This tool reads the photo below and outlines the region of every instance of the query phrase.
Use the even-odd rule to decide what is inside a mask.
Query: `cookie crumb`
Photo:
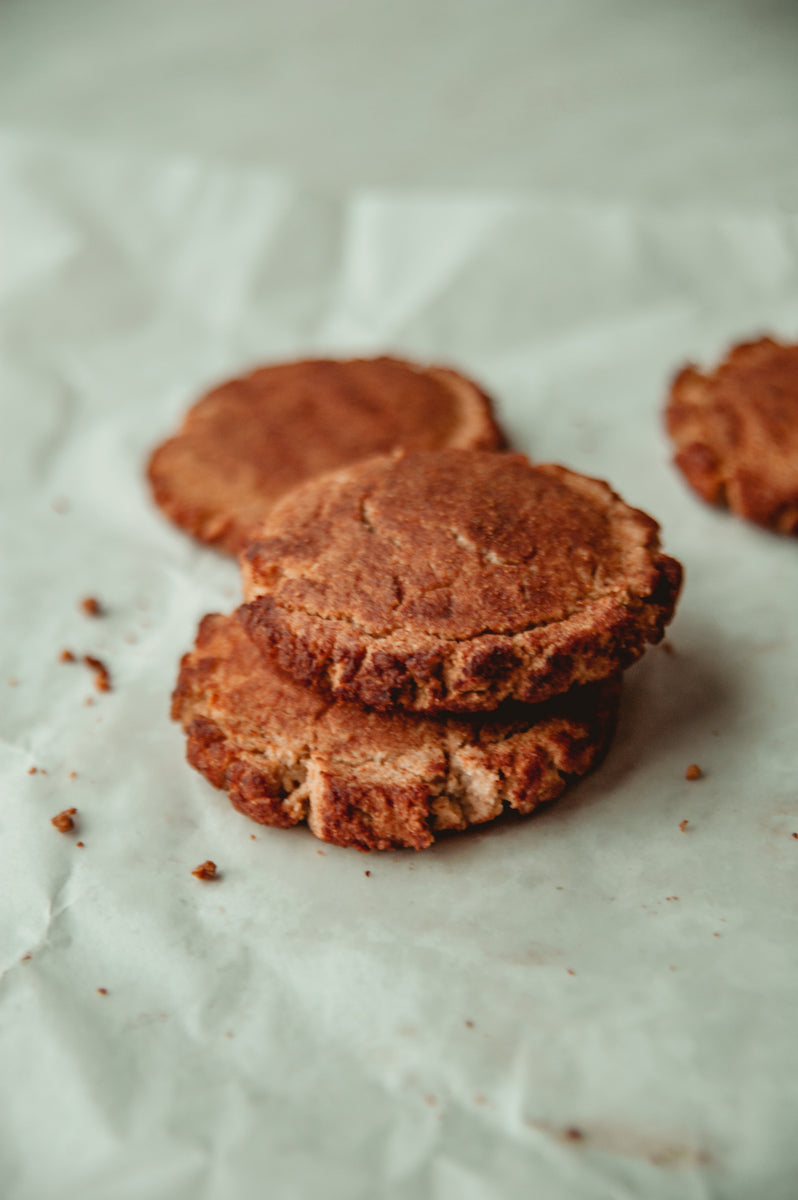
[[[691,764],[686,768],[685,775],[685,779],[688,781],[695,781],[701,779],[703,775],[701,767],[696,764]]]
[[[108,994],[107,989],[104,987],[99,987],[97,989],[96,988],[97,994],[102,995],[104,996]]]
[[[64,648],[59,655],[59,661],[63,663],[72,663],[76,661],[76,658],[74,654],[71,650]]]
[[[61,812],[51,819],[51,824],[60,832],[67,833],[73,830],[75,823],[73,818],[77,812],[77,808],[73,807]]]
[[[80,601],[80,609],[86,616],[97,617],[104,615],[104,611],[99,601],[94,597],[87,597]]]
[[[20,962],[25,963],[31,961],[32,957],[31,953],[27,953],[21,957]]]
[[[685,832],[689,824],[689,819],[684,819],[679,823],[679,827],[682,832]]]
[[[674,901],[678,901],[680,897],[676,896],[669,896],[665,898],[669,902]]]
[[[792,836],[794,839],[798,839],[798,832],[794,832],[793,831]]]
[[[76,771],[72,771],[72,773],[71,771],[68,778],[73,779],[77,778],[77,773]]]
[[[474,1021],[470,1019],[465,1019],[464,1023],[467,1028],[472,1029],[476,1027]]]
[[[577,1127],[570,1127],[564,1130],[564,1135],[565,1139],[571,1141],[580,1141],[584,1139],[584,1134],[582,1130]]]
[[[37,773],[39,769],[35,766],[31,766],[28,770],[28,775],[33,775]]]
[[[198,879],[205,881],[214,880],[217,876],[217,868],[215,863],[211,860],[207,860],[191,871],[191,874]]]
[[[365,877],[369,878],[371,876],[371,872],[370,870],[366,870],[364,873]]]
[[[84,848],[84,842],[79,840],[76,844],[77,849],[78,848]]]
[[[109,671],[103,662],[98,658],[85,654],[83,662],[95,672],[95,686],[98,691],[103,692],[111,691],[111,680]]]
[[[575,976],[576,973],[574,969],[568,968],[566,969],[567,973],[572,976]]]
[[[93,706],[95,702],[93,697],[91,695],[85,699],[84,704],[86,706]]]

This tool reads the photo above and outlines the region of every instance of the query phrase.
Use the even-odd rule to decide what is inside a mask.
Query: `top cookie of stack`
[[[647,642],[657,642],[672,616],[681,581],[681,565],[660,551],[657,522],[625,504],[606,484],[553,465],[533,465],[521,455],[445,449],[376,457],[308,483],[286,497],[242,556],[246,604],[238,613],[255,644],[300,683],[382,710],[397,706],[418,711],[488,712],[509,698],[535,704],[577,685],[605,678],[639,658]]]

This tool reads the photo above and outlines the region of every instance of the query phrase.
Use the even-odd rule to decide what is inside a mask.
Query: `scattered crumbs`
[[[250,836],[250,840],[256,840],[256,835],[252,834]]]
[[[582,1130],[577,1127],[570,1127],[564,1130],[564,1136],[566,1140],[573,1141],[580,1141],[584,1139],[584,1134]]]
[[[87,597],[81,600],[79,607],[86,616],[97,617],[104,615],[104,611],[99,601],[94,597]]]
[[[428,1106],[433,1107],[437,1106],[437,1099],[434,1095],[430,1094],[426,1094],[424,1097],[425,1102]]]
[[[85,706],[93,706],[95,702],[94,697],[88,696],[84,702]]]
[[[217,878],[217,868],[215,863],[211,860],[207,860],[194,869],[191,873],[194,877],[204,881],[208,881]]]
[[[476,1027],[474,1021],[470,1019],[465,1019],[464,1023],[467,1028],[472,1029]]]
[[[72,779],[76,779],[77,777],[77,772],[72,770],[69,774],[69,778]]]
[[[28,775],[33,775],[37,773],[39,769],[35,766],[31,766],[28,770]]]
[[[74,654],[71,650],[64,648],[59,655],[59,661],[63,663],[72,663],[76,661],[76,658]]]
[[[73,830],[75,824],[73,818],[77,812],[77,808],[73,807],[61,812],[51,819],[51,823],[60,833],[67,833]]]
[[[97,994],[102,995],[104,996],[108,994],[107,988],[103,987],[99,987],[96,989],[97,993]]]
[[[83,662],[95,672],[95,686],[98,691],[103,692],[111,691],[111,681],[110,674],[106,666],[100,659],[90,655],[85,655]]]
[[[689,823],[689,819],[684,819],[679,823],[679,827],[682,832],[685,832]]]
[[[76,844],[77,849],[78,848],[84,848],[84,842],[79,840]]]
[[[695,781],[701,779],[703,774],[702,769],[696,764],[691,764],[686,768],[685,775],[685,779],[688,781]]]
[[[480,1106],[486,1103],[485,1097],[482,1093],[478,1093],[474,1095],[473,1100],[474,1104]]]
[[[364,873],[365,877],[369,878],[370,876],[371,878],[371,872],[370,870],[366,870]]]
[[[51,508],[56,514],[63,515],[69,511],[69,502],[67,498],[63,497],[57,497],[51,501]]]
[[[31,961],[32,957],[31,953],[27,953],[21,957],[20,962],[25,963]]]
[[[572,976],[575,976],[576,973],[574,969],[568,968],[566,969],[567,973]]]
[[[666,901],[670,902],[679,900],[679,896],[668,896],[667,898],[666,896]]]

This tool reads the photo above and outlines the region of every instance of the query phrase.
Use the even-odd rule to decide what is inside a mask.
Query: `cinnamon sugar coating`
[[[419,711],[485,711],[510,698],[534,703],[632,664],[642,653],[646,642],[657,642],[671,618],[681,582],[681,565],[660,552],[657,522],[628,506],[606,484],[553,465],[531,465],[524,455],[448,450],[378,457],[311,482],[285,498],[241,558],[246,603],[238,613],[255,643],[300,683],[384,710],[397,705]]]

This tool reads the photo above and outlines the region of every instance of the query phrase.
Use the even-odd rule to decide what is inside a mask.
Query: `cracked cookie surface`
[[[277,500],[294,486],[318,474],[399,446],[420,450],[445,446],[503,449],[505,439],[493,417],[491,400],[471,381],[451,369],[418,366],[389,356],[370,360],[311,360],[268,366],[218,386],[189,409],[179,433],[156,448],[149,461],[148,475],[155,501],[170,519],[196,538],[234,555],[244,547],[252,530],[266,518]]]
[[[396,705],[420,711],[485,711],[509,698],[536,703],[580,683],[603,678],[637,660],[647,642],[658,641],[671,618],[681,582],[681,565],[660,552],[657,522],[625,504],[606,484],[553,465],[531,465],[523,455],[450,450],[399,454],[372,459],[304,485],[281,503],[241,558],[246,603],[238,613],[257,646],[300,682],[384,710]]]
[[[459,830],[497,818],[506,808],[529,814],[538,804],[555,799],[571,780],[588,772],[605,752],[615,727],[621,684],[617,676],[538,706],[509,704],[497,713],[477,716],[420,716],[398,711],[388,714],[329,699],[302,687],[261,656],[235,617],[212,614],[202,620],[194,649],[183,658],[172,702],[172,715],[187,731],[187,760],[216,787],[227,791],[234,808],[262,824],[286,827],[306,821],[315,836],[332,843],[364,849],[425,848],[443,830]]]
[[[706,375],[688,365],[674,379],[666,412],[666,425],[676,448],[675,463],[693,489],[708,503],[726,505],[741,517],[783,533],[798,535],[798,345],[783,345],[770,338],[735,346],[714,372]]]

